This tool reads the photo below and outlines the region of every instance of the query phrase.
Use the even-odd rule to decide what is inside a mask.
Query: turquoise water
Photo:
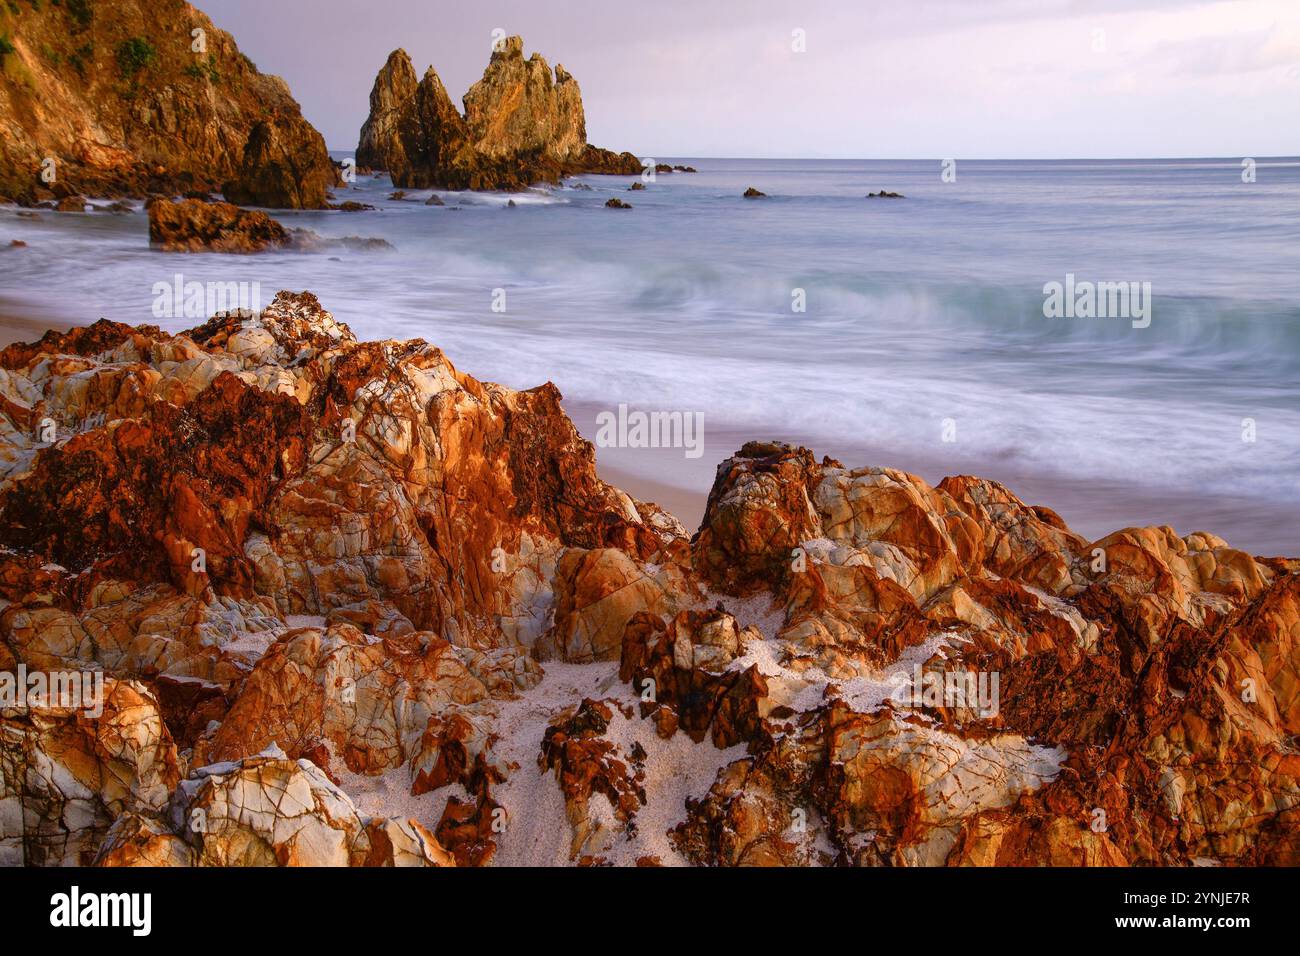
[[[943,182],[940,162],[659,159],[698,166],[699,174],[661,174],[644,191],[626,192],[632,177],[585,177],[590,188],[543,189],[516,196],[443,194],[446,207],[388,200],[388,179],[364,177],[345,197],[378,205],[377,212],[276,214],[327,236],[383,236],[395,251],[178,256],[149,251],[145,216],[55,216],[31,223],[0,210],[0,241],[23,237],[31,247],[0,257],[0,309],[53,318],[151,321],[177,331],[198,321],[152,317],[153,285],[181,272],[188,281],[260,281],[264,302],[279,288],[310,289],[361,337],[421,337],[440,345],[465,372],[521,388],[554,380],[589,434],[591,413],[625,402],[634,408],[703,412],[711,447],[699,463],[659,451],[637,460],[626,448],[611,453],[619,468],[643,468],[665,483],[706,491],[715,464],[741,436],[794,438],[853,464],[888,464],[918,470],[933,480],[947,473],[980,473],[1029,486],[1072,521],[1098,533],[1116,523],[1178,519],[1259,551],[1300,553],[1296,502],[1300,484],[1300,161],[1259,159],[1254,183],[1242,183],[1241,160],[958,162],[955,182]],[[1049,319],[1043,315],[1044,285],[1071,275],[1087,281],[1151,283],[1151,325],[1138,329],[1126,318]],[[905,193],[905,200],[864,199],[880,188]],[[634,204],[630,212],[603,208],[614,194]],[[1161,501],[1191,503],[1170,517],[1159,511]],[[766,200],[742,200],[747,185],[768,193]],[[807,311],[792,311],[792,294],[801,288]],[[1242,441],[1244,419],[1254,420],[1255,441]]]

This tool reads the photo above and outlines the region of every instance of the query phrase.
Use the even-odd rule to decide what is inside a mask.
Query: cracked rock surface
[[[360,342],[309,293],[280,293],[262,313],[224,313],[183,334],[103,322],[0,351],[0,682],[33,672],[100,675],[102,712],[9,697],[0,711],[0,861],[12,865],[937,865],[1300,864],[1300,559],[1247,555],[1210,533],[1131,527],[1090,542],[993,481],[960,475],[935,484],[887,467],[852,468],[785,444],[751,441],[720,466],[698,533],[598,478],[593,447],[576,433],[550,383],[522,392],[473,379],[425,341]]]

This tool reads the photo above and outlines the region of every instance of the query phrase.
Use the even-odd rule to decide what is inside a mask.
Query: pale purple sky
[[[1300,154],[1300,0],[981,0],[656,0],[623,4],[574,0],[197,0],[218,26],[229,30],[261,70],[282,75],[331,148],[354,148],[375,74],[392,48],[405,47],[420,73],[432,63],[456,103],[486,65],[494,28],[524,36],[525,48],[567,68],[581,84],[591,142],[653,156],[928,158],[1263,156]],[[795,30],[803,31],[805,51],[795,52]]]

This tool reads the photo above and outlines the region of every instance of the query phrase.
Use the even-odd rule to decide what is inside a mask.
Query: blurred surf
[[[337,197],[372,204],[375,211],[275,213],[282,222],[332,236],[378,236],[392,242],[395,252],[271,253],[253,256],[169,255],[149,250],[145,214],[42,215],[35,223],[0,210],[0,244],[21,237],[30,248],[5,253],[0,312],[78,322],[104,317],[180,330],[202,320],[153,317],[153,286],[181,272],[186,280],[259,282],[267,299],[279,288],[310,289],[362,338],[423,336],[474,376],[526,388],[551,379],[578,408],[632,407],[704,412],[706,434],[788,437],[836,454],[877,454],[876,463],[1005,477],[1032,475],[1097,489],[1138,489],[1144,495],[1218,495],[1251,509],[1236,521],[1247,547],[1294,546],[1300,468],[1300,165],[1294,160],[1260,160],[1255,183],[1242,183],[1240,160],[958,162],[956,182],[942,182],[937,161],[688,160],[699,174],[661,174],[642,191],[628,192],[631,177],[588,177],[571,186],[512,195],[439,193],[445,206],[426,206],[427,189],[393,201],[387,177],[364,177]],[[1154,302],[1150,327],[1135,329],[1127,319],[1045,319],[1043,286],[1071,274],[1093,281],[1151,282]],[[646,459],[657,481],[700,491],[722,451],[714,443],[698,467],[657,454]],[[601,208],[612,195],[634,204],[630,213]],[[902,200],[863,198],[881,188],[905,194]],[[1242,441],[1245,419],[1254,422],[1255,441]],[[751,184],[770,198],[740,199]],[[807,311],[791,310],[800,289]]]

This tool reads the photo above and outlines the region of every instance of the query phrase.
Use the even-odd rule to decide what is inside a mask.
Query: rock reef
[[[356,156],[358,166],[389,171],[395,187],[518,191],[533,184],[558,182],[562,177],[582,173],[640,174],[642,162],[631,153],[614,153],[588,144],[579,84],[560,64],[553,70],[539,53],[525,59],[521,37],[507,37],[494,50],[484,74],[465,94],[463,116],[453,103],[432,66],[420,80],[406,51],[395,50],[378,73],[370,97],[370,113],[360,132]]]
[[[1092,542],[996,482],[962,475],[934,484],[886,467],[851,468],[784,443],[750,442],[719,467],[699,531],[605,483],[550,383],[522,392],[473,379],[424,341],[360,342],[309,293],[280,293],[264,312],[221,314],[182,335],[103,321],[0,351],[0,670],[103,672],[102,713],[36,705],[0,708],[0,863],[125,866],[598,864],[657,865],[1141,865],[1300,864],[1300,560],[1249,556],[1208,533],[1129,527]]]

